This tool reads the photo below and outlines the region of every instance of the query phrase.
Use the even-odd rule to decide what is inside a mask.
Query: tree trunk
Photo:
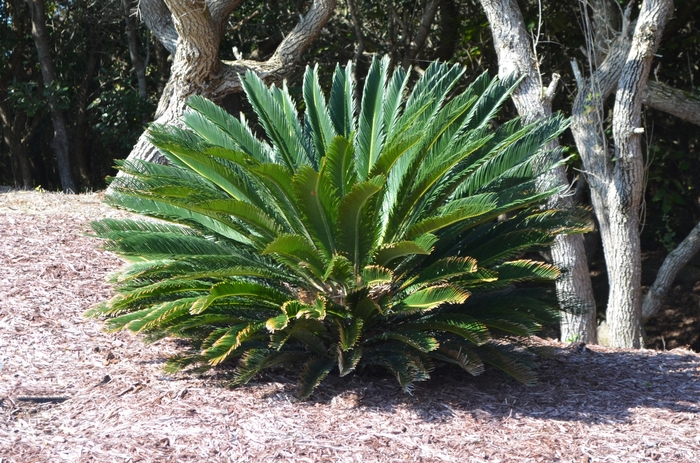
[[[20,134],[25,125],[26,116],[23,114],[11,119],[8,108],[0,103],[0,123],[2,123],[2,130],[3,140],[9,149],[13,165],[16,169],[14,174],[16,185],[29,190],[35,186],[31,163],[25,146],[22,142]]]
[[[77,188],[73,179],[70,164],[68,137],[65,119],[53,90],[56,86],[57,81],[49,46],[45,23],[46,19],[45,15],[44,0],[26,0],[31,12],[32,34],[37,51],[44,85],[49,91],[49,102],[54,132],[52,147],[56,158],[61,185],[64,192],[76,192]]]
[[[448,61],[453,59],[457,46],[460,40],[460,32],[461,18],[458,4],[453,0],[442,0],[440,3],[440,29],[439,40],[437,48],[437,58],[443,61]]]
[[[499,75],[503,78],[512,74],[526,77],[512,96],[516,107],[526,123],[551,115],[551,103],[559,77],[555,75],[548,89],[543,88],[535,56],[524,24],[524,20],[515,0],[482,0],[481,2],[491,27],[499,63]],[[562,276],[557,280],[556,285],[559,302],[564,311],[561,322],[561,340],[597,343],[595,302],[582,235],[566,235],[558,237],[552,247],[552,258],[554,263],[563,270]],[[555,186],[568,184],[565,169],[561,166],[549,174],[540,187],[548,189]],[[560,209],[573,208],[573,202],[570,196],[559,195],[549,200],[548,207]],[[559,145],[555,140],[549,148],[554,150]]]
[[[137,31],[137,26],[135,18],[131,12],[131,0],[122,0],[122,4],[125,16],[125,20],[127,28],[127,34],[130,57],[132,62],[137,79],[140,99],[145,100],[148,98],[146,80],[146,65],[145,61],[141,56],[139,52],[139,43]]]
[[[644,167],[640,141],[642,99],[654,53],[658,47],[663,27],[673,8],[672,0],[644,0],[633,36],[629,39],[630,7],[626,10],[621,33],[611,46],[606,58],[587,81],[581,82],[579,92],[574,103],[572,129],[591,189],[591,198],[600,227],[607,268],[610,291],[606,313],[610,344],[617,347],[641,347],[643,343],[641,312],[641,251],[639,231],[639,214],[644,182]],[[614,153],[606,146],[603,123],[603,102],[617,88],[613,115]],[[595,44],[589,44],[591,49],[596,49]]]
[[[83,185],[91,187],[91,180],[88,165],[85,154],[85,139],[88,131],[87,120],[87,112],[89,89],[92,82],[94,72],[97,65],[97,53],[95,49],[90,50],[87,60],[85,72],[79,89],[76,96],[76,118],[74,128],[75,137],[73,153],[78,174]]]
[[[428,0],[421,17],[419,25],[414,38],[410,44],[408,49],[404,57],[402,64],[403,68],[408,68],[416,58],[424,46],[428,36],[438,8],[441,0]]]
[[[300,58],[301,54],[320,32],[333,13],[336,0],[313,0],[309,10],[300,20],[296,27],[287,35],[271,58],[266,61],[239,60],[232,62],[221,61],[218,57],[219,44],[228,16],[242,0],[215,1],[193,0],[140,0],[139,7],[144,21],[173,57],[170,76],[160,99],[156,112],[156,123],[163,124],[174,123],[183,114],[188,97],[198,94],[219,102],[228,94],[243,91],[239,76],[250,70],[269,82],[278,82],[291,71]],[[145,132],[140,138],[127,159],[131,160],[138,159],[155,162],[164,162],[163,158],[147,139]]]

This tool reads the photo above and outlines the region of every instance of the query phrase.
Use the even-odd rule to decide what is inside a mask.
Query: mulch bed
[[[525,387],[492,370],[477,378],[449,369],[436,370],[433,381],[417,384],[412,396],[403,393],[393,378],[356,376],[346,381],[331,377],[308,402],[293,399],[294,376],[280,373],[267,374],[245,388],[225,388],[226,370],[203,375],[166,375],[162,370],[163,361],[182,347],[167,339],[148,345],[128,333],[104,333],[98,321],[84,318],[82,312],[111,294],[104,277],[121,264],[116,257],[99,249],[99,243],[86,235],[90,219],[125,215],[100,204],[100,194],[70,196],[37,192],[5,192],[0,198],[0,462],[181,462],[395,462],[693,462],[700,462],[700,355],[687,350],[635,351],[537,340],[552,353],[541,361],[540,380],[535,387]]]

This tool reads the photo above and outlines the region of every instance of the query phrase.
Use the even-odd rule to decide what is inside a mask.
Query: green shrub
[[[138,161],[121,165],[127,175],[115,179],[107,199],[110,204],[165,221],[101,220],[92,226],[107,248],[131,264],[112,276],[118,295],[89,313],[107,318],[106,329],[145,333],[149,341],[172,335],[188,340],[193,350],[168,362],[168,369],[234,363],[235,384],[246,383],[265,367],[300,365],[299,396],[305,398],[335,368],[341,377],[364,365],[389,369],[407,391],[413,382],[428,379],[435,361],[454,363],[477,376],[488,362],[525,383],[535,380],[528,363],[518,353],[525,339],[558,314],[545,288],[517,283],[554,280],[560,271],[547,263],[518,259],[524,251],[549,244],[557,233],[583,231],[589,224],[585,213],[540,209],[543,200],[560,190],[538,192],[537,185],[557,157],[541,149],[568,125],[559,115],[527,126],[514,119],[493,130],[491,120],[518,82],[493,80],[484,74],[462,92],[452,95],[465,68],[433,62],[406,96],[408,76],[399,68],[389,75],[388,59],[372,61],[358,107],[351,66],[336,69],[327,103],[314,70],[307,69],[302,90],[306,111],[302,120],[286,88],[268,87],[254,74],[245,75],[244,88],[266,137],[258,138],[242,117],[238,120],[204,98],[192,97],[181,126],[152,126],[149,137],[172,163],[167,166]]]

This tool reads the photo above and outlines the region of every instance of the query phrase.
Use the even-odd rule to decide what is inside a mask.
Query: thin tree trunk
[[[32,34],[36,47],[44,85],[49,91],[49,103],[51,110],[51,115],[54,131],[52,146],[58,166],[58,170],[62,188],[64,192],[77,192],[77,188],[73,178],[70,165],[68,135],[64,115],[52,90],[56,85],[57,80],[49,45],[45,24],[46,18],[44,0],[26,0],[31,12]]]
[[[139,96],[143,101],[148,98],[147,92],[146,75],[146,64],[139,52],[139,43],[137,31],[137,26],[135,18],[131,13],[131,0],[122,0],[122,5],[124,10],[130,58],[132,62],[137,79],[139,92]]]
[[[555,75],[548,89],[543,89],[530,39],[525,29],[523,17],[515,0],[482,0],[481,2],[490,24],[499,61],[499,75],[504,78],[513,74],[524,79],[512,96],[516,107],[526,123],[551,115],[551,103],[559,76]],[[597,343],[595,300],[582,235],[567,235],[557,237],[552,247],[552,259],[555,264],[564,270],[556,285],[559,302],[564,311],[561,322],[561,340],[566,341],[575,340],[588,343]],[[544,189],[569,184],[562,165],[550,173],[540,187]],[[549,200],[548,207],[566,209],[573,207],[572,197],[559,195]],[[556,140],[549,148],[553,150],[559,145]]]
[[[348,6],[355,31],[356,39],[356,49],[355,53],[354,60],[357,63],[360,59],[364,50],[364,34],[362,30],[362,25],[354,0],[347,0]]]
[[[408,68],[413,62],[423,48],[427,39],[439,5],[441,0],[428,0],[428,1],[423,11],[419,25],[415,35],[404,57],[402,64],[403,68]]]
[[[440,4],[440,31],[439,40],[437,48],[437,58],[443,61],[448,61],[453,59],[457,45],[460,39],[460,30],[461,18],[459,12],[459,5],[453,0],[442,0]]]

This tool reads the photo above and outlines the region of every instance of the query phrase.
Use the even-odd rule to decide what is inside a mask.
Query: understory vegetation
[[[413,382],[427,380],[437,361],[455,364],[477,376],[488,363],[526,384],[535,380],[526,340],[544,324],[556,320],[558,308],[550,284],[560,273],[553,265],[522,258],[525,252],[549,245],[557,234],[584,232],[591,226],[586,210],[550,210],[543,207],[544,200],[562,189],[543,186],[545,174],[561,161],[561,154],[544,148],[568,126],[558,114],[527,126],[515,119],[495,127],[492,120],[518,81],[492,79],[486,73],[458,92],[465,67],[433,62],[409,91],[409,76],[401,67],[392,71],[387,58],[372,62],[358,102],[351,65],[336,67],[328,99],[319,86],[318,69],[306,69],[302,91],[304,112],[301,116],[286,87],[267,86],[252,72],[244,77],[244,90],[265,136],[258,137],[243,116],[236,118],[202,97],[192,97],[180,124],[150,127],[150,139],[169,160],[169,166],[140,161],[124,162],[107,195],[107,203],[162,221],[105,219],[92,224],[105,247],[130,263],[111,278],[118,295],[88,313],[105,319],[106,329],[143,333],[147,342],[170,336],[186,339],[192,348],[167,363],[168,370],[234,365],[233,384],[244,384],[265,368],[280,366],[299,369],[298,397],[307,398],[324,378],[334,371],[342,377],[365,367],[388,369],[408,392]]]

